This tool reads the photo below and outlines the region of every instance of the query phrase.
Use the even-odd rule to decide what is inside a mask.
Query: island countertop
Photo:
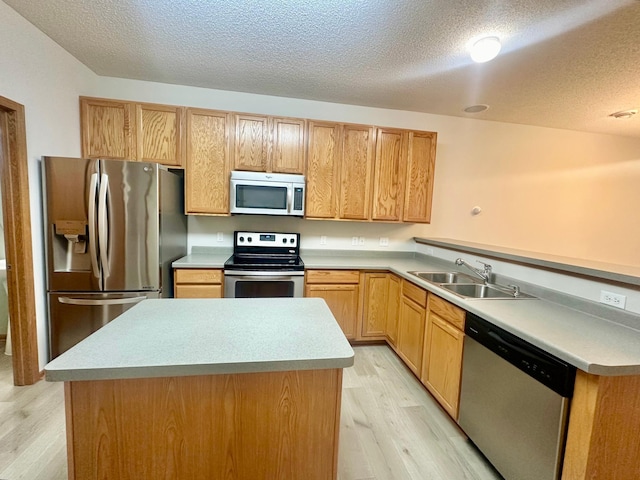
[[[126,312],[45,366],[46,380],[53,381],[99,380],[219,374],[344,368],[353,365],[353,351],[324,300],[316,298],[272,298],[268,299],[160,299],[146,300]]]

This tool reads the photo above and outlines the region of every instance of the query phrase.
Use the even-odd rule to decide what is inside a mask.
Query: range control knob
[[[244,237],[242,236],[240,236],[239,239],[240,242],[244,242]]]
[[[247,240],[250,244],[252,241],[252,237],[248,237]]]
[[[295,243],[295,239],[293,238],[291,238],[290,241],[290,243],[293,243],[291,244]]]
[[[286,238],[283,238],[282,242],[283,242],[285,245],[287,241]]]

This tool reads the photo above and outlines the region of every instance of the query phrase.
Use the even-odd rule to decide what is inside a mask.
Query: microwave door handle
[[[291,213],[292,204],[293,190],[293,186],[289,186],[287,189],[287,213]]]
[[[108,175],[103,173],[101,176],[98,206],[98,232],[100,256],[104,277],[109,276],[109,263],[107,247],[108,249],[108,239],[109,233],[107,205],[108,185],[109,179]]]
[[[89,245],[90,257],[93,275],[97,278],[101,277],[98,262],[98,257],[96,231],[96,217],[98,185],[98,174],[94,172],[91,176],[90,183],[88,205],[88,215]]]

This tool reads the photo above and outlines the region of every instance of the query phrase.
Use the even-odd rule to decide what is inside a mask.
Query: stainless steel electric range
[[[224,298],[293,297],[302,297],[304,288],[304,264],[299,255],[300,247],[300,233],[294,233],[254,232],[234,231],[234,254],[224,263]]]

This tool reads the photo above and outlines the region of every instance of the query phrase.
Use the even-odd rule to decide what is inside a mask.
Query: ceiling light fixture
[[[630,118],[638,113],[638,109],[632,109],[634,110],[629,110],[619,111],[611,114],[608,116],[618,119],[626,119]]]
[[[470,49],[470,55],[473,61],[477,63],[483,63],[494,59],[500,51],[501,45],[499,38],[494,36],[491,36],[480,39],[473,44]]]
[[[476,104],[478,105],[474,105],[464,108],[464,111],[468,113],[477,113],[482,112],[488,109],[490,105],[482,104]]]

